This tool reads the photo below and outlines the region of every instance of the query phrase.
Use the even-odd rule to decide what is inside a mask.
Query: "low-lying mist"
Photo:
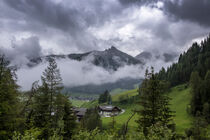
[[[166,63],[161,60],[156,60],[156,62],[150,63],[145,64],[144,66],[140,65],[127,65],[123,67],[120,67],[117,71],[113,71],[107,70],[101,67],[93,65],[93,64],[86,61],[78,61],[67,59],[62,59],[56,61],[62,77],[64,86],[68,87],[83,86],[81,85],[93,84],[98,85],[106,83],[113,83],[117,81],[118,80],[125,78],[131,78],[135,79],[139,78],[139,79],[144,77],[145,69],[151,66],[155,66],[154,67],[157,72],[162,66],[166,66],[170,63]],[[43,62],[37,66],[31,68],[27,67],[22,67],[17,71],[18,83],[21,87],[21,90],[30,90],[31,86],[33,82],[39,80],[40,85],[41,83],[40,78],[42,74],[42,73],[47,66],[48,64],[47,62]]]

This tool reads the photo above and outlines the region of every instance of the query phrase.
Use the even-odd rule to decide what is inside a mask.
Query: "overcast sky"
[[[64,54],[89,51],[94,50],[103,50],[113,45],[119,49],[129,54],[134,56],[143,51],[164,52],[171,52],[180,53],[187,49],[192,41],[201,39],[209,33],[210,25],[210,0],[124,0],[0,0],[0,46],[1,50],[15,58],[23,56],[31,57],[41,55],[52,54]]]
[[[154,54],[168,53],[179,54],[188,49],[193,41],[199,41],[205,37],[210,33],[210,0],[0,0],[0,53],[4,53],[7,57],[11,59],[14,64],[26,63],[32,58],[50,54],[58,54],[81,53],[94,50],[103,50],[111,47],[112,45],[124,52],[134,56],[144,51],[148,51]],[[109,82],[113,82],[121,78],[129,77],[134,78],[143,77],[145,69],[141,69],[137,66],[126,66],[113,73],[109,73],[103,69],[87,63],[63,60],[58,62],[59,67],[64,81],[64,85],[71,86],[84,85],[88,83],[99,84]],[[47,64],[42,64],[34,68],[30,69],[26,67],[17,71],[18,79],[18,84],[27,90],[31,88],[31,83],[36,80],[40,80],[40,76]],[[169,66],[172,62],[167,64],[161,60],[157,60],[147,64],[147,66],[152,65],[157,71],[163,66]]]

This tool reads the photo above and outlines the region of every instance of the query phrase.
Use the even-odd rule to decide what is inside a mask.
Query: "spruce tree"
[[[112,102],[111,96],[108,91],[107,89],[104,93],[99,96],[98,102],[101,103],[106,103],[111,104]]]
[[[58,97],[60,93],[61,95],[61,91],[63,88],[62,83],[62,79],[56,62],[53,58],[49,58],[49,66],[47,67],[43,73],[43,76],[41,78],[43,83],[45,83],[47,85],[48,89],[46,95],[47,93],[50,97],[49,102],[50,109],[49,107],[50,119],[50,121],[49,119],[52,128],[57,128],[58,124],[58,119],[57,119],[60,114],[59,115],[59,110],[57,110],[56,99],[58,103],[57,95]]]
[[[170,125],[173,117],[172,112],[169,107],[169,102],[170,98],[166,97],[168,96],[164,94],[165,90],[163,82],[160,81],[154,73],[154,71],[152,67],[150,73],[147,69],[145,75],[145,79],[142,84],[139,90],[140,98],[139,104],[141,109],[136,111],[139,115],[139,119],[137,121],[140,130],[143,129],[145,135],[147,135],[148,131],[148,127],[152,126],[159,122],[166,126]]]
[[[86,113],[83,118],[81,123],[82,127],[90,131],[96,129],[94,128],[98,128],[101,129],[102,127],[102,123],[100,115],[99,116],[97,108],[91,108],[93,109],[88,109]]]
[[[74,114],[74,111],[73,111],[71,103],[67,100],[65,101],[64,110],[64,114],[63,118],[64,124],[64,129],[63,136],[64,140],[67,140],[71,139],[72,136],[75,130],[76,126],[76,118]]]
[[[190,136],[194,139],[192,140],[209,140],[210,138],[210,136],[208,134],[208,125],[205,119],[200,113],[201,112],[197,112],[191,128],[190,131],[191,129],[192,136]]]
[[[41,76],[42,81],[42,85],[37,88],[36,94],[34,98],[35,99],[32,111],[33,113],[32,117],[34,124],[34,126],[43,129],[42,133],[39,138],[42,139],[48,139],[55,135],[63,136],[64,139],[71,139],[71,137],[73,133],[76,126],[76,119],[74,115],[74,112],[68,97],[63,95],[61,92],[62,88],[62,81],[59,70],[56,63],[54,59],[50,58],[52,59],[49,59],[49,66],[44,70],[42,78]]]
[[[62,81],[59,70],[56,63],[54,59],[50,58],[49,61],[49,66],[44,70],[42,78],[41,76],[42,84],[37,90],[37,92],[34,98],[35,101],[33,107],[32,111],[33,113],[32,117],[34,124],[34,126],[42,129],[43,131],[41,136],[39,137],[42,138],[47,139],[56,133],[58,133],[61,135],[63,127],[62,123],[63,123],[62,119],[64,114],[64,106],[66,99],[61,93],[62,87]]]
[[[195,116],[197,112],[202,112],[203,105],[202,104],[202,96],[201,89],[203,81],[202,80],[200,77],[198,72],[192,72],[190,80],[191,90],[192,97],[191,102],[191,111],[194,116]]]
[[[33,106],[33,120],[34,126],[42,129],[43,130],[41,135],[40,138],[48,139],[52,134],[53,132],[52,126],[50,121],[51,117],[50,106],[50,97],[48,85],[44,82],[40,87],[36,96],[35,97],[35,102]]]
[[[18,101],[19,103],[18,97],[19,95],[18,91],[18,87],[16,83],[16,79],[14,74],[10,68],[8,67],[9,63],[2,54],[0,57],[0,139],[2,140],[11,138],[13,131],[15,131],[17,127],[18,109]]]

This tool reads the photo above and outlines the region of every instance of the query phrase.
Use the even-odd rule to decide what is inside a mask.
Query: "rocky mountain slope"
[[[139,60],[123,52],[112,46],[112,47],[103,51],[93,51],[85,53],[77,54],[59,55],[51,55],[35,58],[30,60],[30,61],[27,65],[30,67],[36,66],[37,65],[44,61],[46,61],[50,58],[59,59],[67,59],[79,61],[85,61],[104,68],[109,70],[113,70],[115,71],[120,67],[122,67],[126,65],[135,65],[139,64],[142,65],[143,63]]]

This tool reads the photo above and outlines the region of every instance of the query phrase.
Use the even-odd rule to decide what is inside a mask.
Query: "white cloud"
[[[116,71],[111,72],[101,67],[96,66],[92,64],[87,61],[78,61],[66,59],[60,59],[62,60],[57,60],[57,63],[60,70],[64,85],[70,87],[92,84],[98,85],[106,83],[112,83],[123,78],[135,78],[133,79],[139,78],[139,79],[144,77],[145,69],[154,66],[156,71],[160,70],[163,66],[167,66],[171,64],[172,63],[166,63],[161,59],[155,60],[155,59],[146,64],[144,67],[141,65],[133,65],[121,67]],[[31,68],[25,67],[22,68],[17,71],[18,80],[18,84],[22,87],[22,90],[28,90],[31,88],[31,84],[35,81],[40,80],[42,73],[47,66],[47,64],[48,63],[44,62],[39,65],[35,67]]]
[[[116,81],[122,78],[128,78],[126,77],[135,78],[139,78],[143,76],[144,72],[144,71],[141,66],[135,65],[127,66],[120,68],[116,71],[110,72],[101,67],[98,67],[86,61],[78,61],[66,59],[62,59],[57,61],[61,74],[63,81],[64,85],[67,86],[72,87],[82,85],[90,84],[94,84],[99,85],[105,83],[111,83]],[[40,80],[42,73],[47,66],[47,63],[43,63],[33,68],[24,67],[18,70],[17,72],[18,80],[18,84],[23,87],[21,88],[24,90],[28,90],[31,88],[31,84],[35,81]]]

